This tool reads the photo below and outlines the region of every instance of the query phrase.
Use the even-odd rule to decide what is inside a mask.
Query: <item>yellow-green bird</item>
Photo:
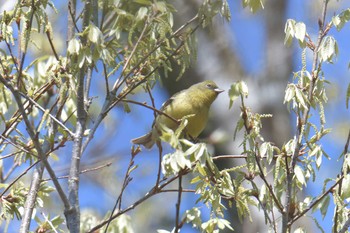
[[[179,125],[167,116],[168,115],[175,119],[180,120],[186,116],[190,116],[188,119],[188,123],[186,127],[185,132],[193,138],[197,138],[200,133],[204,130],[208,120],[209,110],[211,105],[220,93],[224,91],[224,90],[218,88],[215,82],[208,80],[196,84],[186,89],[175,94],[167,101],[162,106],[161,111],[167,115],[161,114],[158,115],[153,123],[152,130],[147,134],[131,140],[132,143],[142,145],[149,149],[150,149],[159,138],[160,133],[159,124],[164,125],[174,131]]]

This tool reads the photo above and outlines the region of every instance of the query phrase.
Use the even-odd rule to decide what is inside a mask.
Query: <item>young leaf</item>
[[[349,8],[345,10],[344,11],[337,15],[333,16],[332,21],[332,22],[336,27],[339,32],[342,29],[346,22],[347,23],[350,19],[350,8]]]
[[[338,54],[338,45],[336,40],[332,36],[328,36],[324,38],[320,46],[319,51],[319,55],[320,62],[324,62],[326,61],[331,63],[333,62],[333,58],[337,56]]]
[[[244,8],[249,7],[249,8],[252,13],[254,13],[261,9],[264,9],[263,1],[261,0],[242,0],[242,4]]]
[[[303,185],[306,185],[306,182],[304,173],[300,166],[296,165],[294,169],[295,176],[299,182]]]
[[[230,99],[229,108],[231,108],[233,104],[234,101],[240,96],[240,92],[239,83],[237,82],[233,84],[232,84],[228,92],[229,97]]]

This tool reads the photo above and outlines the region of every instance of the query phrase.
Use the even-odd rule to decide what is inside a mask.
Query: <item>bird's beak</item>
[[[219,94],[219,93],[224,92],[224,90],[219,88],[215,88],[214,91]]]

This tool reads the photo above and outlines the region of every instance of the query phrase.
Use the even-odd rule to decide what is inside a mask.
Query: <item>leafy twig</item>
[[[69,129],[60,121],[54,116],[50,113],[48,113],[48,116],[59,125],[67,132],[68,132],[71,137],[74,137],[74,133],[69,130],[71,129]],[[20,91],[20,95],[29,101],[44,113],[46,112],[46,110],[38,104],[35,100],[21,92]]]
[[[26,174],[27,174],[28,171],[40,162],[42,161],[39,160],[35,162],[31,165],[24,171],[13,180],[5,189],[0,195],[0,198],[15,184],[18,180]]]
[[[293,218],[288,224],[290,226],[296,221],[303,216],[315,206],[325,197],[330,193],[333,192],[335,187],[341,183],[344,177],[345,176],[341,176],[332,186],[318,197],[317,197],[313,203],[308,206],[308,207]]]
[[[19,109],[20,113],[21,113],[29,135],[31,139],[38,154],[38,156],[41,160],[41,161],[44,165],[52,179],[58,193],[66,209],[70,209],[70,206],[67,198],[62,188],[56,178],[56,176],[53,170],[50,165],[47,161],[46,155],[45,155],[48,150],[48,147],[42,148],[42,146],[40,143],[36,133],[33,127],[28,118],[28,116],[23,105],[19,92],[1,76],[0,77],[0,82],[1,82],[10,90],[14,97]],[[29,220],[23,222],[27,224],[25,225],[23,229],[24,231],[29,229]],[[31,214],[28,216],[31,217]]]
[[[334,218],[334,222],[333,231],[336,232],[338,227],[339,209],[338,205],[336,205]],[[343,152],[343,156],[344,156],[347,154],[349,150],[350,138],[350,128],[349,130],[348,135],[344,148]],[[348,228],[350,225],[350,217],[345,223],[342,228],[339,232],[345,232]],[[342,183],[343,179],[339,179],[338,181],[339,181],[338,195],[340,196],[341,195],[341,191]],[[344,171],[344,167],[342,167],[341,174],[341,178],[343,178],[347,171]],[[344,157],[344,162],[346,158]],[[347,167],[346,169],[348,169]]]
[[[319,49],[322,41],[329,29],[326,31],[324,27],[325,23],[325,19],[327,10],[328,0],[324,0],[323,8],[322,13],[322,19],[319,20],[319,30],[318,37],[315,49],[313,54],[312,73],[312,78],[309,86],[307,98],[308,98],[307,106],[304,110],[302,116],[299,115],[297,119],[297,129],[295,137],[296,141],[293,154],[291,159],[290,164],[286,163],[287,175],[286,179],[287,183],[287,186],[285,198],[285,202],[282,220],[282,232],[286,232],[290,231],[290,227],[289,223],[291,218],[290,213],[292,202],[292,191],[294,170],[300,151],[302,144],[302,138],[303,128],[306,124],[309,118],[310,107],[313,97],[313,93],[318,76],[321,64],[318,64]]]
[[[265,177],[263,169],[260,162],[260,157],[261,159],[260,153],[258,149],[256,149],[255,154],[254,152],[254,157],[259,170],[259,176],[263,181],[268,189],[270,194],[274,201],[276,205],[280,212],[283,212],[283,207],[276,195],[272,187]],[[247,109],[244,103],[244,99],[242,94],[241,96],[241,104],[242,118],[244,121],[244,126],[247,133],[248,134],[252,133],[251,132],[251,128],[250,123],[248,118]],[[255,148],[259,148],[258,147],[258,146],[256,143]]]

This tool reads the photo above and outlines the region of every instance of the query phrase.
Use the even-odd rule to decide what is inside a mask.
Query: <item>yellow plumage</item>
[[[209,110],[211,105],[216,98],[223,90],[219,89],[214,81],[206,81],[193,85],[189,88],[175,94],[167,101],[162,105],[161,111],[170,116],[178,120],[182,119],[186,116],[190,116],[188,119],[188,123],[186,127],[186,133],[194,138],[198,137],[200,133],[204,130],[208,120]],[[152,129],[149,133],[138,138],[133,139],[131,143],[144,145],[147,148],[151,148],[159,137],[159,129],[158,125],[162,124],[169,128],[174,130],[177,128],[178,124],[171,119],[167,115],[160,114],[156,118],[153,124]]]

